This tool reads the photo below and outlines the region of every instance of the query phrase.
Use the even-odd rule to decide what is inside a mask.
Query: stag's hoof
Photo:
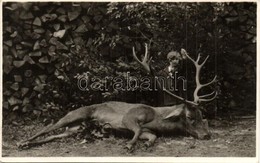
[[[27,141],[22,141],[24,142],[19,142],[17,143],[18,149],[22,150],[30,148],[29,147],[29,142]]]
[[[128,151],[127,152],[131,153],[135,150],[134,149],[132,144],[127,144],[124,148]]]
[[[153,143],[148,141],[149,142],[145,142],[144,145],[146,150],[153,145]]]

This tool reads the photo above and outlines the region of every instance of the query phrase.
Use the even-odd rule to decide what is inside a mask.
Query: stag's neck
[[[177,104],[179,105],[168,106],[158,107],[154,107],[154,109],[157,113],[162,114],[168,113],[171,112],[176,109],[183,108],[184,109],[185,108],[185,104]]]

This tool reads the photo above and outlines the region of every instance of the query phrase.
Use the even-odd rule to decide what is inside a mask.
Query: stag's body
[[[177,126],[176,123],[169,123],[163,120],[170,114],[170,113],[178,109],[184,109],[184,104],[177,105],[168,107],[154,107],[142,104],[133,104],[122,102],[115,102],[111,101],[113,102],[108,102],[100,104],[92,105],[94,109],[94,113],[90,118],[97,120],[100,124],[101,126],[107,124],[109,124],[113,129],[118,130],[125,130],[130,120],[129,117],[133,118],[133,121],[136,121],[136,123],[139,123],[140,127],[143,128],[149,129],[155,132],[168,132],[174,130],[178,128],[178,124]],[[84,109],[86,108],[81,108]]]
[[[70,112],[62,118],[56,123],[47,127],[38,133],[27,140],[19,144],[20,147],[27,147],[31,146],[45,143],[53,140],[59,138],[69,136],[73,134],[72,130],[67,130],[62,134],[51,136],[41,140],[34,140],[38,137],[49,132],[57,129],[63,127],[69,126],[77,122],[79,123],[85,121],[93,122],[97,122],[99,126],[104,126],[106,130],[110,129],[118,131],[126,131],[133,132],[134,136],[131,141],[129,141],[126,147],[130,150],[138,138],[143,139],[147,139],[146,145],[148,146],[152,145],[157,137],[155,133],[169,133],[173,135],[175,134],[174,132],[178,130],[186,132],[195,137],[204,139],[206,135],[209,136],[208,130],[203,128],[205,127],[202,124],[202,117],[199,116],[200,119],[197,120],[197,126],[198,130],[195,130],[196,126],[192,126],[191,122],[185,117],[190,116],[195,116],[192,118],[198,118],[196,114],[192,113],[185,104],[182,104],[169,107],[154,107],[142,104],[133,104],[122,102],[104,102],[106,103],[96,104],[79,108]]]

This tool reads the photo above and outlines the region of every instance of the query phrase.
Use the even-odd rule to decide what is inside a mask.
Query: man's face
[[[173,57],[169,58],[170,66],[173,67],[177,67],[180,61],[180,58],[177,56],[171,56]]]

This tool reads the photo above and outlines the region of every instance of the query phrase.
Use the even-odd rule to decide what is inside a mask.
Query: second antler
[[[209,58],[209,54],[206,58],[201,64],[199,64],[201,57],[200,53],[199,53],[196,61],[188,55],[188,53],[183,49],[181,49],[181,53],[187,56],[188,59],[192,61],[196,69],[196,77],[195,75],[196,86],[195,90],[193,94],[194,100],[195,103],[199,104],[201,102],[206,102],[211,101],[215,99],[217,95],[217,92],[215,91],[211,92],[213,93],[202,95],[198,95],[199,91],[204,87],[208,86],[213,83],[216,82],[217,76],[217,74],[210,82],[203,84],[202,85],[199,79],[201,70],[201,69],[204,65],[208,59]],[[213,95],[214,95],[213,97],[209,98],[209,97]]]

